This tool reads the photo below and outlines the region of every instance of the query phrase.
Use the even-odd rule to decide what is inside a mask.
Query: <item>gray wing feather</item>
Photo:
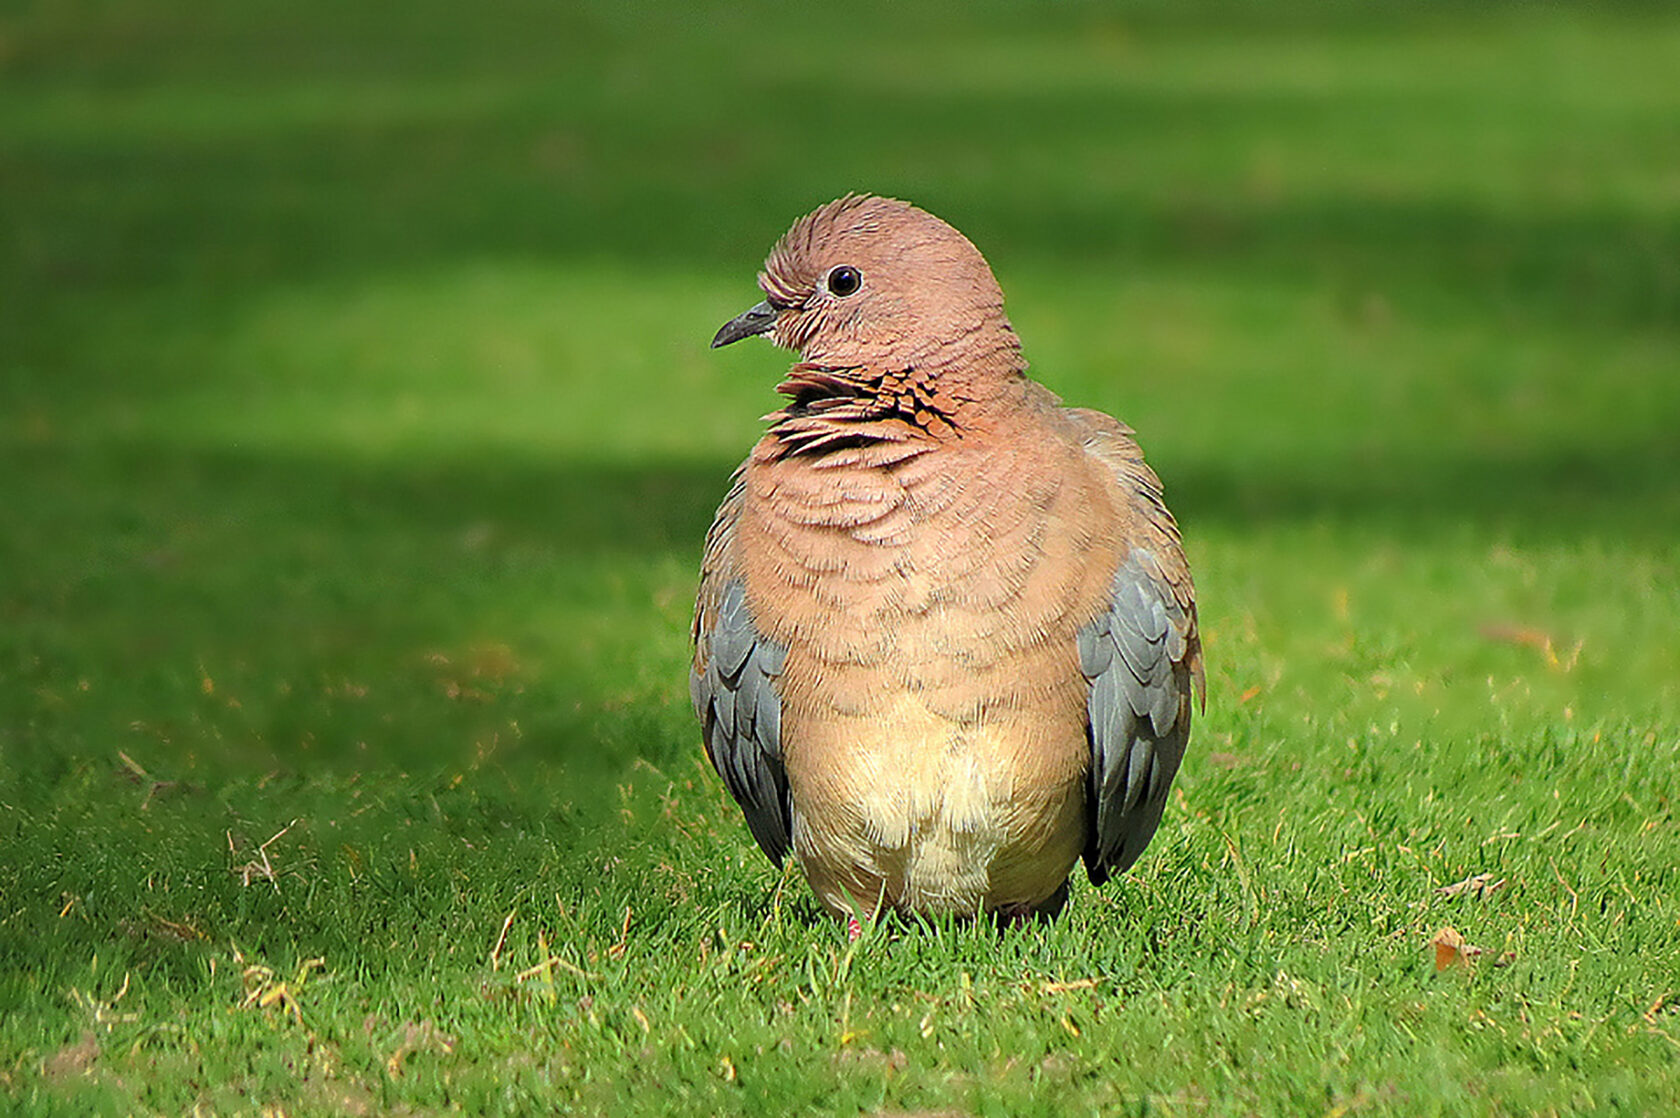
[[[726,584],[719,605],[717,621],[711,635],[711,655],[724,676],[732,678],[738,676],[757,640],[757,634],[745,606],[744,586],[738,579]]]
[[[1136,547],[1114,574],[1109,608],[1078,633],[1080,667],[1090,684],[1087,707],[1092,755],[1089,795],[1092,807],[1085,859],[1089,876],[1095,885],[1128,868],[1147,845],[1158,826],[1172,779],[1180,765],[1189,733],[1190,666],[1186,661],[1186,612],[1159,576],[1152,553]]]
[[[1107,617],[1105,613],[1078,633],[1078,647],[1081,671],[1089,679],[1095,679],[1103,673],[1112,659],[1113,648],[1106,625]]]
[[[711,630],[696,633],[704,669],[691,671],[690,688],[696,714],[701,721],[708,755],[734,799],[741,806],[754,839],[775,864],[781,866],[790,844],[791,804],[780,744],[780,702],[775,686],[785,663],[786,649],[758,632],[745,599],[743,584],[737,579],[724,584]]]

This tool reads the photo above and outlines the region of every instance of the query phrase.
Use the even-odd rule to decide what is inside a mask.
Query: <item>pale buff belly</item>
[[[794,803],[794,849],[816,894],[835,915],[868,914],[882,907],[930,914],[1032,909],[1058,891],[1076,861],[1084,843],[1083,742],[1078,727],[1026,712],[1001,720],[958,723],[932,712],[915,695],[902,695],[856,716],[828,720],[811,733],[785,743]]]

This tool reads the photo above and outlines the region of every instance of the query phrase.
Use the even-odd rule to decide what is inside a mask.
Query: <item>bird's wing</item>
[[[690,674],[691,699],[702,726],[706,752],[744,814],[755,840],[775,864],[781,866],[790,844],[791,803],[781,751],[781,703],[777,689],[787,649],[759,633],[746,600],[744,582],[733,556],[733,536],[744,488],[739,472],[707,536],[693,627],[694,656]]]
[[[1128,504],[1119,526],[1127,537],[1111,582],[1107,606],[1077,634],[1080,667],[1089,684],[1087,709],[1092,756],[1088,790],[1090,827],[1084,857],[1089,878],[1097,885],[1130,867],[1147,845],[1158,827],[1170,785],[1182,759],[1190,731],[1192,688],[1202,684],[1200,645],[1192,583],[1173,520],[1162,502],[1160,484],[1123,426],[1098,412],[1069,412],[1084,428],[1086,449],[1118,476],[1121,499]]]

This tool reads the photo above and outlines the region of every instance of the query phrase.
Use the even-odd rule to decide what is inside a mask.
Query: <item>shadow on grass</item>
[[[0,519],[0,761],[0,787],[23,772],[41,796],[88,764],[110,769],[110,790],[123,785],[119,749],[162,779],[213,787],[244,772],[312,773],[391,769],[457,773],[488,758],[515,783],[539,772],[554,798],[606,811],[612,787],[638,758],[665,767],[693,764],[697,743],[682,684],[689,603],[703,537],[733,464],[719,460],[622,465],[506,460],[361,462],[135,446],[93,454],[0,452],[0,469],[32,483]],[[1618,446],[1588,458],[1443,456],[1425,463],[1381,460],[1342,463],[1332,472],[1242,472],[1227,464],[1186,463],[1166,472],[1170,498],[1191,541],[1321,523],[1393,543],[1441,536],[1570,546],[1594,535],[1628,546],[1672,551],[1680,509],[1680,455],[1667,446]]]
[[[1002,269],[1093,269],[1121,275],[1192,269],[1287,283],[1426,294],[1433,301],[1510,320],[1669,330],[1680,322],[1680,218],[1638,212],[1597,198],[1565,209],[1513,210],[1465,197],[1392,198],[1348,188],[1314,198],[1256,196],[1239,181],[1153,186],[1140,168],[1155,141],[1105,126],[1107,120],[1182,119],[1184,129],[1234,107],[1164,106],[1159,98],[1083,98],[1039,105],[1045,118],[1088,121],[1042,144],[1047,164],[1069,152],[1111,147],[1119,166],[1063,182],[1026,168],[982,189],[960,186],[938,173],[938,161],[889,164],[864,147],[835,162],[853,169],[841,176],[778,173],[775,139],[738,153],[708,176],[683,172],[691,152],[656,147],[663,171],[619,137],[550,135],[537,121],[413,129],[371,138],[319,134],[300,138],[233,140],[202,150],[170,144],[103,157],[115,186],[97,209],[55,200],[76,192],[84,171],[57,153],[43,153],[30,196],[10,203],[23,249],[12,298],[27,301],[175,283],[215,298],[218,290],[435,266],[461,258],[623,260],[627,265],[746,272],[793,217],[849,189],[903,194],[958,223]],[[604,149],[556,169],[543,165],[545,144]],[[980,136],[948,143],[951,162],[981,147]],[[924,106],[937,133],[954,109]],[[960,113],[996,123],[987,106],[964,103]],[[1312,128],[1311,120],[1269,124],[1261,113],[1254,127]],[[788,147],[798,151],[793,122],[786,122]],[[1297,106],[1282,116],[1312,116]]]
[[[255,75],[172,73],[96,40],[89,87],[103,66],[136,68],[149,84],[136,121],[115,101],[0,146],[0,198],[14,232],[0,286],[19,324],[65,295],[131,292],[162,283],[211,301],[218,291],[493,256],[598,260],[742,272],[798,213],[851,188],[905,194],[954,220],[1002,266],[1144,271],[1184,265],[1293,282],[1418,291],[1449,304],[1521,319],[1671,329],[1680,319],[1680,219],[1607,190],[1534,192],[1533,175],[1599,175],[1598,150],[1627,157],[1619,174],[1637,183],[1660,175],[1641,154],[1673,137],[1638,111],[1604,117],[1619,132],[1601,142],[1590,119],[1559,140],[1546,112],[1519,99],[1535,56],[1486,73],[1486,91],[1439,91],[1416,74],[1389,88],[1348,83],[1277,88],[1264,67],[1211,88],[1170,74],[1062,86],[1040,42],[1041,72],[951,91],[936,83],[859,82],[836,99],[824,68],[746,66],[725,33],[548,15],[511,50],[491,50],[505,26],[451,30],[439,87],[440,40],[421,26],[368,52],[303,53],[277,72],[258,18],[221,28],[234,50],[263,44]],[[1039,29],[1088,68],[1084,17]],[[775,19],[770,27],[792,54],[836,29]],[[1487,164],[1483,185],[1453,169],[1494,138],[1516,154]],[[1309,49],[1333,59],[1339,33],[1362,50],[1370,30],[1329,27],[1305,38]],[[42,82],[27,35],[16,48],[20,93]],[[978,20],[973,28],[998,37],[1020,29]],[[433,11],[434,32],[451,27],[451,15]],[[863,121],[898,120],[887,134]],[[1395,131],[1389,151],[1369,138]]]
[[[330,547],[333,541],[388,540],[409,558],[440,548],[462,551],[529,545],[558,558],[599,554],[672,555],[697,562],[706,528],[736,466],[733,461],[573,462],[510,457],[366,461],[130,445],[70,459],[40,450],[7,453],[18,476],[32,476],[43,506],[13,506],[7,517],[16,544],[28,540],[30,521],[55,518],[71,505],[53,496],[88,495],[78,508],[90,531],[166,525],[176,518],[202,518],[222,524],[258,551],[284,548],[301,533]],[[1522,539],[1570,539],[1594,533],[1653,543],[1671,542],[1673,513],[1680,511],[1680,443],[1622,443],[1590,453],[1532,450],[1493,457],[1451,446],[1425,459],[1372,456],[1314,466],[1303,463],[1180,462],[1162,468],[1170,502],[1186,525],[1241,533],[1308,520],[1397,535],[1476,529]]]
[[[130,753],[146,764],[196,755],[213,774],[273,768],[463,765],[489,748],[513,770],[561,764],[589,797],[636,758],[676,764],[693,757],[692,729],[681,687],[690,593],[705,532],[733,465],[723,460],[614,465],[501,459],[362,462],[131,445],[75,457],[43,451],[0,453],[0,468],[32,484],[0,520],[0,679],[0,739],[14,764],[64,776],[68,757]],[[1680,520],[1680,456],[1672,447],[1625,445],[1587,457],[1443,455],[1426,462],[1375,459],[1266,473],[1191,461],[1166,470],[1169,497],[1191,541],[1321,524],[1396,543],[1443,536],[1546,545],[1596,537],[1658,551],[1674,548],[1672,525]]]

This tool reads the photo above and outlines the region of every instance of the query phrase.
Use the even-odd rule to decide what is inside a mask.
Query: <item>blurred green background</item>
[[[0,936],[36,970],[10,987],[13,1073],[80,1030],[50,957],[84,959],[142,909],[222,943],[256,937],[287,958],[311,954],[343,909],[326,902],[257,930],[223,863],[299,817],[312,879],[358,859],[413,860],[412,830],[440,828],[517,878],[522,858],[574,885],[652,839],[627,808],[656,772],[706,798],[713,844],[740,866],[743,905],[775,885],[702,771],[685,690],[687,626],[702,535],[789,357],[762,346],[706,351],[715,326],[752,302],[761,256],[796,215],[851,189],[907,197],[961,228],[993,262],[1036,375],[1071,402],[1112,412],[1135,425],[1184,528],[1202,597],[1212,697],[1181,781],[1189,803],[1257,842],[1359,782],[1420,797],[1385,808],[1383,847],[1464,815],[1467,847],[1569,794],[1637,800],[1604,841],[1660,864],[1679,846],[1672,803],[1680,707],[1680,19],[1669,5],[887,4],[365,3],[85,0],[0,7],[0,587]],[[160,902],[144,870],[171,866],[206,899]],[[506,891],[439,930],[477,938]],[[187,966],[132,942],[136,968]],[[1173,816],[1150,859],[1173,859]],[[1429,807],[1456,786],[1464,810]],[[619,902],[596,898],[608,932]]]

